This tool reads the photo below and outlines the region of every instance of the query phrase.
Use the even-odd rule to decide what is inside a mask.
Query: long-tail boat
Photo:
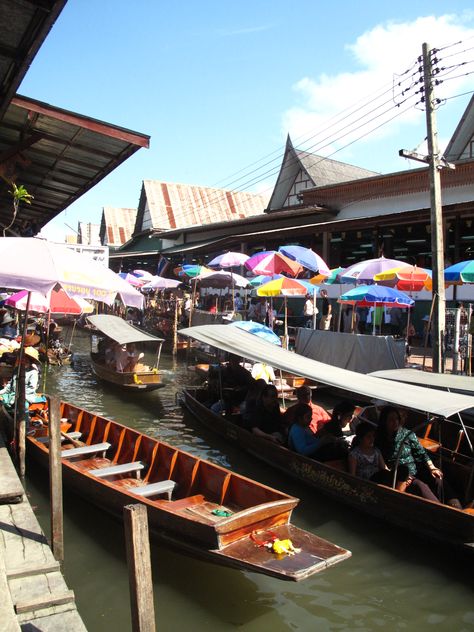
[[[298,499],[237,474],[135,430],[68,403],[60,403],[61,431],[64,441],[61,454],[64,484],[100,507],[121,516],[124,505],[136,502],[147,505],[150,530],[167,543],[219,563],[284,579],[298,581],[350,557],[349,551],[293,525],[290,520]],[[47,418],[27,436],[27,450],[44,466],[48,466],[49,450]]]
[[[464,418],[462,412],[474,407],[474,398],[463,394],[452,394],[409,384],[400,385],[392,381],[357,373],[318,362],[270,344],[244,331],[219,325],[186,328],[180,332],[204,343],[257,362],[265,362],[272,366],[346,392],[348,398],[354,398],[356,403],[363,405],[373,399],[381,399],[390,404],[410,410],[409,422],[432,457],[459,492],[463,503],[467,506],[474,496],[474,460],[473,456],[474,430],[467,414]],[[205,427],[236,444],[259,459],[298,480],[354,508],[426,537],[469,551],[474,553],[474,509],[467,507],[463,510],[444,505],[351,475],[344,459],[323,462],[299,454],[283,446],[259,437],[239,425],[239,415],[216,415],[205,404],[208,394],[206,388],[186,388],[183,394],[183,404]],[[373,406],[361,412],[366,419],[376,423]]]
[[[113,315],[100,314],[87,317],[90,324],[94,326],[95,330],[91,338],[92,345],[91,354],[91,362],[93,371],[98,378],[129,392],[152,391],[166,386],[158,367],[163,340],[146,332],[118,317]],[[156,343],[157,347],[156,359],[153,367],[143,364],[140,357],[133,370],[119,371],[114,364],[112,353],[111,355],[112,363],[107,361],[107,346],[112,350],[113,345],[123,346],[137,343]]]

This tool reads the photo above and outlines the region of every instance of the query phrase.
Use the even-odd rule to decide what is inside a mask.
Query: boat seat
[[[172,494],[174,490],[177,485],[177,483],[171,480],[166,480],[157,482],[134,488],[130,490],[135,494],[145,497],[147,497],[166,493],[168,496],[168,500],[172,501],[171,500]]]
[[[105,478],[111,476],[126,474],[134,472],[137,472],[137,478],[141,477],[140,476],[140,471],[145,468],[145,464],[139,461],[135,462],[126,463],[108,467],[88,470],[88,473],[99,478]],[[134,488],[134,493],[136,493]]]
[[[426,450],[432,452],[437,452],[441,447],[441,443],[431,439],[427,437],[421,437],[420,439],[419,437],[419,442],[423,447]]]
[[[111,444],[107,442],[103,442],[103,443],[88,445],[82,447],[69,449],[70,450],[61,450],[61,458],[72,458],[77,456],[81,456],[101,452],[105,453],[111,446]]]
[[[82,434],[81,432],[75,431],[74,432],[68,433],[67,434],[67,438],[78,440],[81,438]],[[49,444],[49,435],[45,435],[47,436],[38,437],[35,439],[39,442],[43,444]],[[62,436],[61,437],[61,443],[65,441],[66,437]]]

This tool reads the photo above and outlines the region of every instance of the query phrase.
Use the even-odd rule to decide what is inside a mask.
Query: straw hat
[[[24,342],[25,347],[32,347],[40,342],[40,336],[36,334],[32,333],[28,333],[25,337]]]
[[[33,347],[29,346],[27,346],[24,350],[24,354],[37,361],[39,361],[39,354],[38,350]]]

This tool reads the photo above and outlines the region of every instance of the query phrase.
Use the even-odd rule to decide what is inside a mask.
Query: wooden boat
[[[83,447],[72,447],[66,438],[61,452],[64,483],[98,506],[121,516],[123,505],[140,502],[147,505],[150,529],[153,533],[166,542],[219,563],[284,579],[298,581],[350,557],[350,552],[291,524],[290,519],[298,499],[246,478],[130,428],[67,403],[61,403],[61,431],[82,442]],[[42,464],[48,466],[48,430],[45,422],[27,437],[27,449]],[[280,542],[288,540],[301,551],[293,555],[275,553],[262,543],[271,543],[275,537]]]
[[[152,391],[166,386],[162,379],[162,374],[158,369],[162,343],[162,339],[147,333],[132,325],[117,316],[101,314],[88,317],[90,324],[94,326],[96,331],[92,338],[91,362],[93,371],[97,377],[107,382],[130,392],[140,391]],[[105,352],[106,345],[116,344],[121,346],[134,343],[150,343],[154,343],[158,346],[156,360],[153,368],[138,361],[133,371],[119,371],[112,365],[107,364]]]
[[[437,503],[350,475],[344,460],[321,462],[298,454],[282,446],[259,437],[238,425],[238,416],[225,417],[214,414],[204,404],[205,390],[201,388],[189,388],[184,391],[183,404],[207,428],[227,439],[271,466],[355,509],[362,511],[419,534],[465,550],[474,551],[474,509],[461,510]],[[474,437],[474,428],[468,427],[456,418],[458,413],[473,406],[474,398],[463,395],[438,392],[417,386],[405,385],[401,389],[391,382],[322,364],[257,340],[246,332],[235,330],[231,334],[228,330],[219,332],[218,325],[211,328],[190,328],[184,333],[209,344],[213,341],[217,347],[233,353],[237,347],[242,356],[293,372],[300,371],[305,377],[345,389],[346,393],[360,392],[363,398],[382,398],[389,403],[411,409],[424,418],[422,435],[426,447],[434,451],[449,479],[464,490],[464,502],[472,500],[474,492],[473,485],[474,460],[471,449]],[[438,437],[442,441],[435,441],[431,434],[435,418],[439,418],[438,427],[442,429]],[[366,409],[363,413],[370,416],[370,411]]]

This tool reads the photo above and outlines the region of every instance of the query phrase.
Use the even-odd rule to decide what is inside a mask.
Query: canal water
[[[336,631],[350,630],[373,631],[448,630],[452,632],[474,631],[473,558],[451,552],[346,508],[274,471],[201,428],[193,418],[184,414],[176,401],[176,395],[184,385],[195,383],[197,377],[186,369],[184,361],[163,355],[161,366],[167,371],[168,387],[152,393],[140,395],[124,395],[97,381],[89,368],[89,333],[80,330],[73,336],[74,360],[72,366],[50,367],[46,375],[46,391],[78,405],[125,424],[264,483],[299,497],[301,501],[293,516],[294,523],[352,551],[352,558],[300,583],[285,582],[259,575],[232,570],[195,559],[153,543],[152,553],[155,611],[158,631],[222,631],[238,629],[247,632],[299,630]],[[128,577],[122,524],[96,507],[64,489],[65,552],[65,574],[69,587],[74,590],[79,610],[89,632],[131,630]],[[45,532],[49,537],[48,474],[29,463],[27,491]]]

